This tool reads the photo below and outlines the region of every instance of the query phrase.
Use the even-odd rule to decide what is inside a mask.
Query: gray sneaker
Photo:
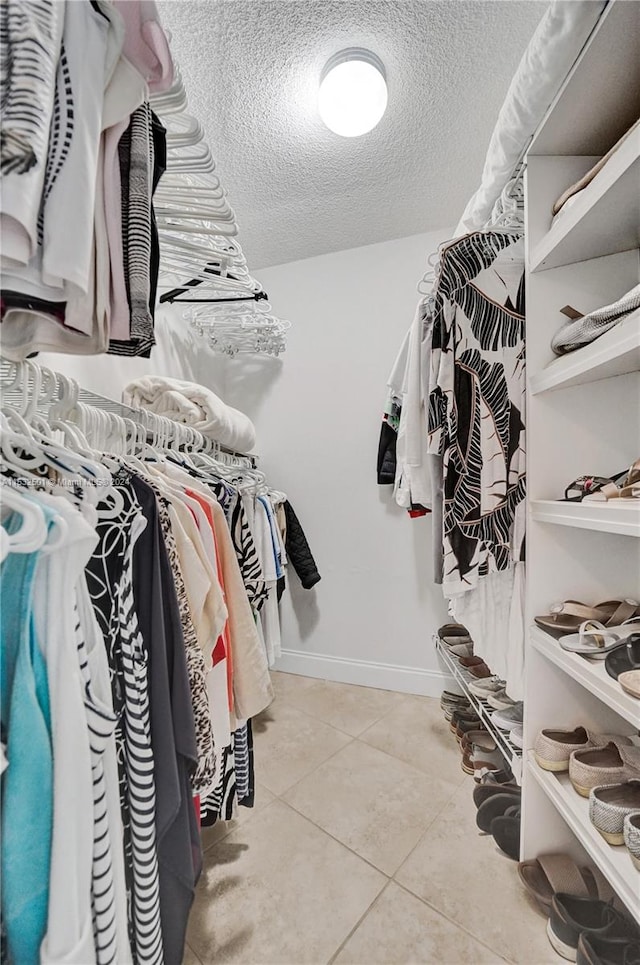
[[[492,714],[491,719],[495,726],[503,730],[511,731],[518,725],[523,724],[523,702],[519,701],[510,708],[496,711]]]

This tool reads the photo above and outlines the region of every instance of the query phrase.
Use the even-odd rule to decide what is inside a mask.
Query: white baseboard
[[[444,689],[450,689],[454,682],[451,676],[444,672],[368,661],[358,660],[294,650],[283,650],[280,658],[275,665],[274,670],[328,680],[431,697],[439,697]]]

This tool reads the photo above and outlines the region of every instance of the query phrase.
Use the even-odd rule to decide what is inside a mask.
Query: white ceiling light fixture
[[[330,57],[322,72],[318,100],[319,113],[326,126],[335,133],[344,137],[357,137],[369,132],[378,124],[385,112],[387,104],[387,89],[384,65],[378,56],[364,48],[347,48]]]

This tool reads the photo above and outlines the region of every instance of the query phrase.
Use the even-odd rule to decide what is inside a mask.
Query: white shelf
[[[491,719],[494,709],[485,701],[479,698],[469,690],[469,684],[477,681],[475,677],[460,666],[456,658],[440,640],[438,636],[434,634],[434,640],[437,649],[445,665],[464,693],[498,746],[507,761],[516,780],[520,785],[522,776],[522,751],[511,743],[506,733],[495,726]]]
[[[563,650],[558,641],[535,625],[530,631],[530,639],[533,647],[570,677],[578,682],[615,712],[633,725],[636,729],[640,729],[640,699],[635,698],[624,692],[620,684],[607,673],[603,660],[591,660]]]
[[[635,248],[640,245],[640,127],[621,146],[587,187],[577,194],[557,216],[549,230],[531,251],[529,268],[532,273]]]
[[[636,919],[640,921],[640,873],[633,867],[627,848],[610,846],[591,823],[589,819],[589,800],[582,797],[572,788],[567,771],[559,774],[543,770],[537,765],[532,750],[528,754],[528,770],[554,805],[576,837],[608,880],[615,891]]]
[[[552,500],[537,500],[530,503],[531,517],[534,521],[640,538],[640,500],[629,499],[598,503],[590,502],[576,503]]]
[[[556,359],[545,368],[531,377],[530,382],[531,393],[535,395],[543,392],[587,383],[640,371],[640,308],[623,322],[588,345]]]

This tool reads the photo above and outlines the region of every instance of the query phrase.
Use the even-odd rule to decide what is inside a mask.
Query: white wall
[[[443,686],[430,634],[447,616],[442,594],[432,579],[430,518],[412,520],[392,502],[390,488],[376,485],[376,458],[386,380],[417,303],[416,285],[424,270],[427,257],[451,232],[443,230],[265,269],[259,274],[277,314],[293,322],[284,358],[219,359],[192,333],[176,308],[157,313],[157,344],[151,360],[41,356],[41,361],[78,379],[84,386],[117,399],[130,378],[154,372],[206,383],[256,422],[260,461],[274,487],[286,491],[303,524],[323,578],[316,588],[305,592],[292,572],[283,602],[283,670],[417,693],[438,694]]]
[[[259,276],[277,313],[293,322],[283,361],[263,359],[248,376],[243,362],[231,362],[226,379],[227,401],[247,412],[256,423],[261,462],[274,486],[286,491],[303,524],[323,579],[312,592],[303,590],[293,573],[283,603],[283,669],[342,680],[421,693],[439,693],[443,686],[430,634],[447,616],[442,594],[432,579],[430,518],[412,520],[391,501],[391,488],[376,485],[376,457],[387,378],[418,301],[416,285],[424,270],[427,256],[451,233],[446,230],[331,254],[263,270]]]

